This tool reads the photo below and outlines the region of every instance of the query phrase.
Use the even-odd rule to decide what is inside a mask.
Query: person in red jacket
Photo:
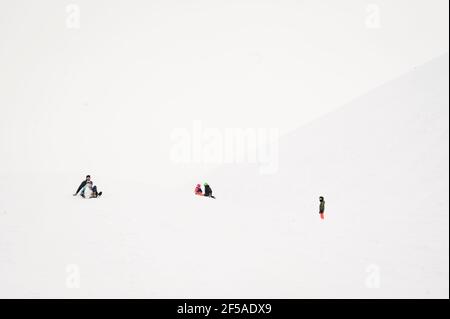
[[[195,195],[199,195],[202,196],[203,194],[201,187],[201,185],[199,184],[197,184],[195,190]]]

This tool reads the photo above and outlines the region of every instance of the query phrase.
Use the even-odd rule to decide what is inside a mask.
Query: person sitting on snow
[[[205,187],[204,196],[208,197],[215,198],[212,194],[212,190],[210,186],[209,187],[208,183],[204,183],[204,189]]]
[[[79,192],[80,194],[83,198],[86,198],[86,189],[88,192],[88,198],[94,198],[98,197],[102,195],[102,192],[97,192],[97,187],[93,185],[90,175],[87,175],[85,180],[81,183],[76,192],[73,196],[77,196]]]
[[[199,195],[202,196],[203,194],[201,187],[200,183],[199,185],[198,183],[195,189],[195,195]]]
[[[96,198],[102,195],[102,192],[98,192],[97,190],[97,186],[94,186],[92,181],[88,181],[85,186],[81,193],[81,196],[84,198]]]

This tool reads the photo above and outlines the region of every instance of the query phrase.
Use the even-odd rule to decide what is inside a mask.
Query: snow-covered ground
[[[216,200],[193,196],[193,188],[197,180],[187,181],[183,187],[160,188],[140,177],[81,171],[77,173],[45,172],[3,172],[0,179],[0,297],[56,297],[217,298],[381,298],[448,298],[449,285],[448,146],[449,141],[448,110],[448,55],[444,55],[378,88],[335,111],[281,138],[279,145],[279,168],[276,174],[260,175],[255,164],[225,165],[206,176],[216,195]],[[71,196],[86,172],[106,195],[96,201]],[[326,198],[326,220],[320,220],[318,214],[318,198],[321,194]],[[133,166],[133,156],[127,164]]]
[[[449,173],[448,124],[448,55],[445,55],[357,99],[338,110],[283,138],[280,143],[279,170],[277,174],[265,176],[258,174],[257,165],[243,170],[229,169],[212,179],[221,189],[223,200],[234,203],[243,216],[256,211],[263,213],[254,217],[254,227],[249,228],[249,237],[254,238],[253,229],[266,226],[260,238],[254,241],[266,247],[268,261],[261,261],[256,269],[268,271],[269,279],[266,287],[273,297],[276,290],[288,296],[305,297],[448,297],[449,236],[448,177]],[[326,198],[326,219],[323,223],[317,216],[319,195]],[[379,289],[371,289],[373,282],[379,279]]]
[[[331,0],[309,1],[279,0],[201,0],[95,1],[17,0],[0,2],[0,298],[93,298],[97,297],[162,298],[449,298],[449,110],[448,37],[449,5],[448,0]],[[268,148],[261,142],[256,164],[244,156],[241,162],[222,163],[238,154],[237,148],[226,149],[228,128],[267,133],[276,128],[280,138]],[[85,175],[89,173],[104,195],[99,199],[86,200],[72,195]],[[217,200],[193,196],[194,184],[209,182]],[[318,218],[320,195],[326,199],[326,220]],[[243,149],[251,152],[261,140],[250,142],[242,135]],[[207,155],[220,155],[210,162],[202,163]]]

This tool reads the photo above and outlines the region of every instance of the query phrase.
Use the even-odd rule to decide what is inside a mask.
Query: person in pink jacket
[[[201,185],[199,184],[197,184],[195,190],[195,195],[199,195],[202,196],[203,194],[201,187]]]

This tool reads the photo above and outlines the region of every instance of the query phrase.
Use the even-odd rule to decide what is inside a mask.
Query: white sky
[[[376,87],[448,51],[448,0],[403,0],[369,1],[356,0],[324,1],[293,0],[187,1],[135,1],[59,1],[55,0],[25,1],[0,2],[0,171],[67,171],[113,169],[124,172],[132,168],[144,169],[157,180],[173,171],[169,160],[170,134],[175,127],[191,127],[193,120],[200,119],[207,126],[220,128],[233,127],[277,127],[283,132],[288,132],[334,109]],[[66,4],[77,3],[81,10],[80,29],[67,29]],[[381,29],[371,29],[366,27],[368,3],[379,5]]]

